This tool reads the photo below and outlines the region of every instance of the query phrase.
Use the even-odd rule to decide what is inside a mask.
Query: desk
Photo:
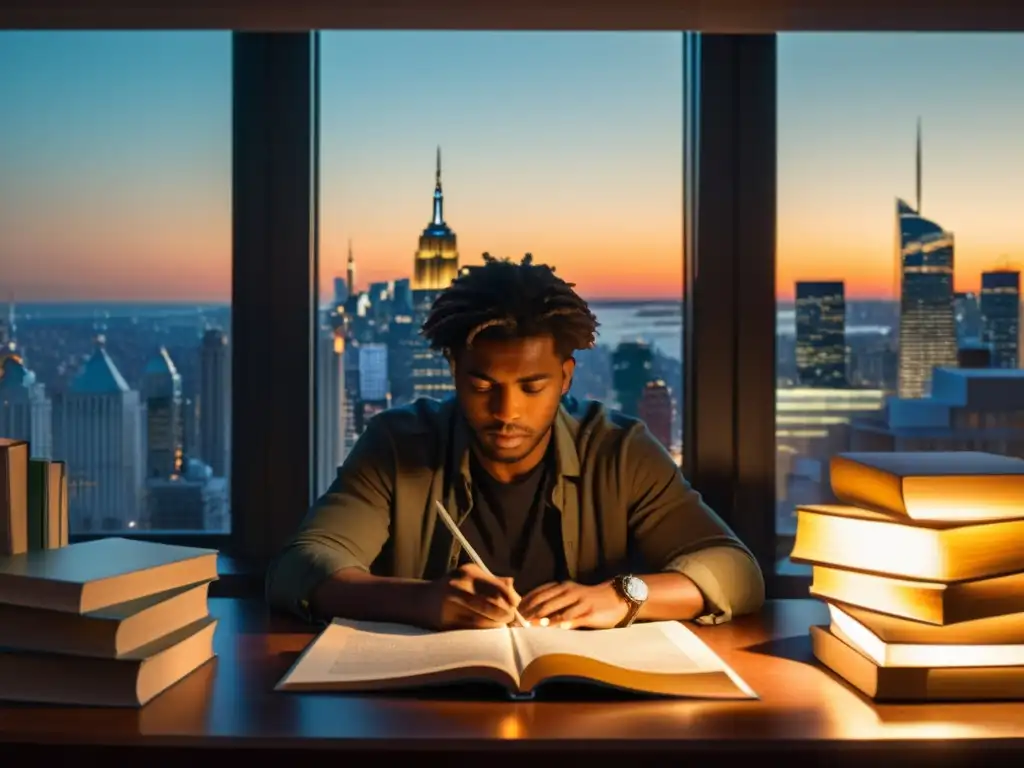
[[[1024,704],[876,706],[815,664],[810,651],[807,626],[828,620],[823,605],[806,599],[769,602],[762,614],[696,630],[763,698],[759,701],[732,702],[639,700],[543,701],[513,703],[497,698],[487,700],[276,693],[271,689],[312,637],[307,627],[283,617],[269,617],[260,602],[222,598],[210,600],[211,612],[222,620],[215,639],[219,657],[140,710],[112,710],[0,704],[0,754],[31,744],[43,760],[66,748],[79,761],[101,749],[148,768],[159,758],[176,759],[191,768],[205,758],[223,760],[256,749],[261,757],[307,750],[346,752],[349,765],[372,754],[375,760],[410,752],[447,752],[445,767],[487,751],[511,755],[520,749],[550,756],[572,750],[572,765],[615,760],[634,768],[657,755],[677,765],[710,754],[720,759],[727,753],[752,752],[776,756],[792,766],[795,756],[826,757],[830,766],[873,763],[888,755],[935,765],[969,752],[970,763],[989,765],[995,756],[1024,755]]]

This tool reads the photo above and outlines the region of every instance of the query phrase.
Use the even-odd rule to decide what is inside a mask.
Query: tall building
[[[429,315],[432,305],[439,292],[413,290],[413,324],[416,330],[408,345],[411,351],[411,375],[412,395],[414,399],[424,397],[439,399],[445,399],[454,393],[454,383],[449,365],[443,354],[430,348],[428,341],[418,332]]]
[[[143,433],[139,392],[130,388],[105,350],[105,337],[97,335],[94,352],[54,407],[54,458],[67,462],[69,499],[70,530],[74,533],[97,531],[117,531],[138,527],[143,475]]]
[[[148,361],[143,373],[142,394],[145,403],[146,423],[145,443],[146,459],[145,470],[147,478],[168,478],[181,472],[183,449],[182,390],[181,378],[165,347],[160,347],[154,356]]]
[[[651,433],[668,451],[673,448],[672,431],[674,412],[672,396],[670,390],[663,380],[653,380],[646,383],[638,403],[638,417],[644,422]]]
[[[433,212],[431,221],[421,234],[414,264],[413,290],[437,291],[446,289],[456,277],[458,273],[458,256],[456,236],[444,221],[443,212],[443,197],[441,177],[441,152],[438,146],[437,153],[436,181],[433,199]]]
[[[380,402],[388,399],[389,395],[388,368],[388,349],[384,344],[376,343],[362,345],[359,349],[359,391],[361,400],[365,402]]]
[[[388,347],[381,343],[371,343],[359,346],[359,409],[356,415],[358,431],[361,433],[372,416],[391,407],[391,399],[388,376]]]
[[[845,322],[846,311],[844,284],[841,280],[824,282],[796,282],[796,359],[799,384],[803,387],[843,388],[847,385]]]
[[[209,466],[216,477],[228,477],[230,473],[230,436],[231,416],[230,412],[231,372],[230,349],[227,335],[222,330],[210,329],[205,332],[201,342],[200,356],[199,411],[199,458]]]
[[[7,302],[7,311],[6,318],[0,318],[0,355],[18,354],[16,316],[13,297]]]
[[[976,292],[954,292],[954,311],[959,347],[970,346],[979,341],[982,335],[982,324],[979,297]]]
[[[626,415],[638,416],[639,402],[647,384],[652,379],[653,353],[648,344],[640,341],[631,342],[627,341],[620,343],[612,354],[612,364],[613,384],[620,411]]]
[[[921,216],[921,135],[919,124],[917,140],[917,207],[913,208],[900,198],[896,202],[898,248],[897,259],[900,282],[899,353],[898,393],[900,398],[908,399],[925,397],[929,394],[933,370],[939,367],[955,367],[957,363],[957,340],[954,310],[953,274],[954,268],[954,236],[936,223]]]
[[[346,283],[346,292],[345,301],[354,296],[358,293],[356,286],[355,260],[352,247],[351,238],[348,243]]]
[[[328,325],[320,327],[318,340],[316,402],[317,435],[316,458],[316,492],[318,496],[325,492],[336,476],[338,467],[345,458],[345,383],[343,358],[345,350],[345,342],[341,330]]]
[[[991,349],[991,366],[995,368],[1015,369],[1019,367],[1019,355],[1018,340],[1020,320],[1020,272],[1012,270],[998,270],[982,273],[980,305],[982,321],[982,341]]]
[[[0,352],[0,437],[28,441],[32,458],[52,459],[52,401],[46,396],[44,384],[38,382],[34,373],[26,368],[21,358],[14,354],[4,355]]]
[[[413,399],[413,356],[420,340],[419,331],[421,326],[414,321],[413,297],[409,278],[395,280],[387,336],[388,376],[393,406],[407,403]]]

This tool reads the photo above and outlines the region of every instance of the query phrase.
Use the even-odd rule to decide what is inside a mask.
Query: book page
[[[676,622],[653,622],[635,624],[629,627],[603,630],[566,630],[554,628],[515,628],[511,630],[524,670],[533,660],[546,655],[565,654],[589,658],[602,663],[631,671],[675,675],[724,670],[724,666],[715,654],[689,630]]]
[[[447,670],[475,667],[491,667],[504,670],[513,678],[518,678],[513,649],[508,628],[437,632],[396,624],[345,621],[336,618],[316,639],[278,686],[282,688],[301,685],[328,685],[415,677],[435,674]]]

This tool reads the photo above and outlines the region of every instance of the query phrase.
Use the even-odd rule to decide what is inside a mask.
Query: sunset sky
[[[347,240],[353,239],[360,283],[410,275],[418,234],[429,220],[436,144],[443,147],[447,221],[457,234],[464,264],[478,262],[482,251],[517,257],[528,251],[553,264],[589,298],[676,298],[681,293],[681,35],[664,33],[475,33],[333,32],[322,35],[322,285],[343,272]],[[231,37],[228,32],[0,33],[0,244],[1,290],[21,300],[226,300],[230,281],[230,191]],[[1024,36],[1020,35],[788,35],[779,41],[779,296],[789,298],[796,279],[844,279],[850,297],[887,296],[892,288],[896,195],[914,201],[914,127],[920,115],[924,130],[924,214],[956,233],[957,289],[975,289],[981,269],[1024,262],[1024,140]]]

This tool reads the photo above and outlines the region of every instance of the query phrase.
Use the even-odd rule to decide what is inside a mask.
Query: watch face
[[[648,589],[646,583],[640,579],[634,576],[628,576],[623,579],[623,590],[630,599],[637,602],[645,602],[648,596]]]

